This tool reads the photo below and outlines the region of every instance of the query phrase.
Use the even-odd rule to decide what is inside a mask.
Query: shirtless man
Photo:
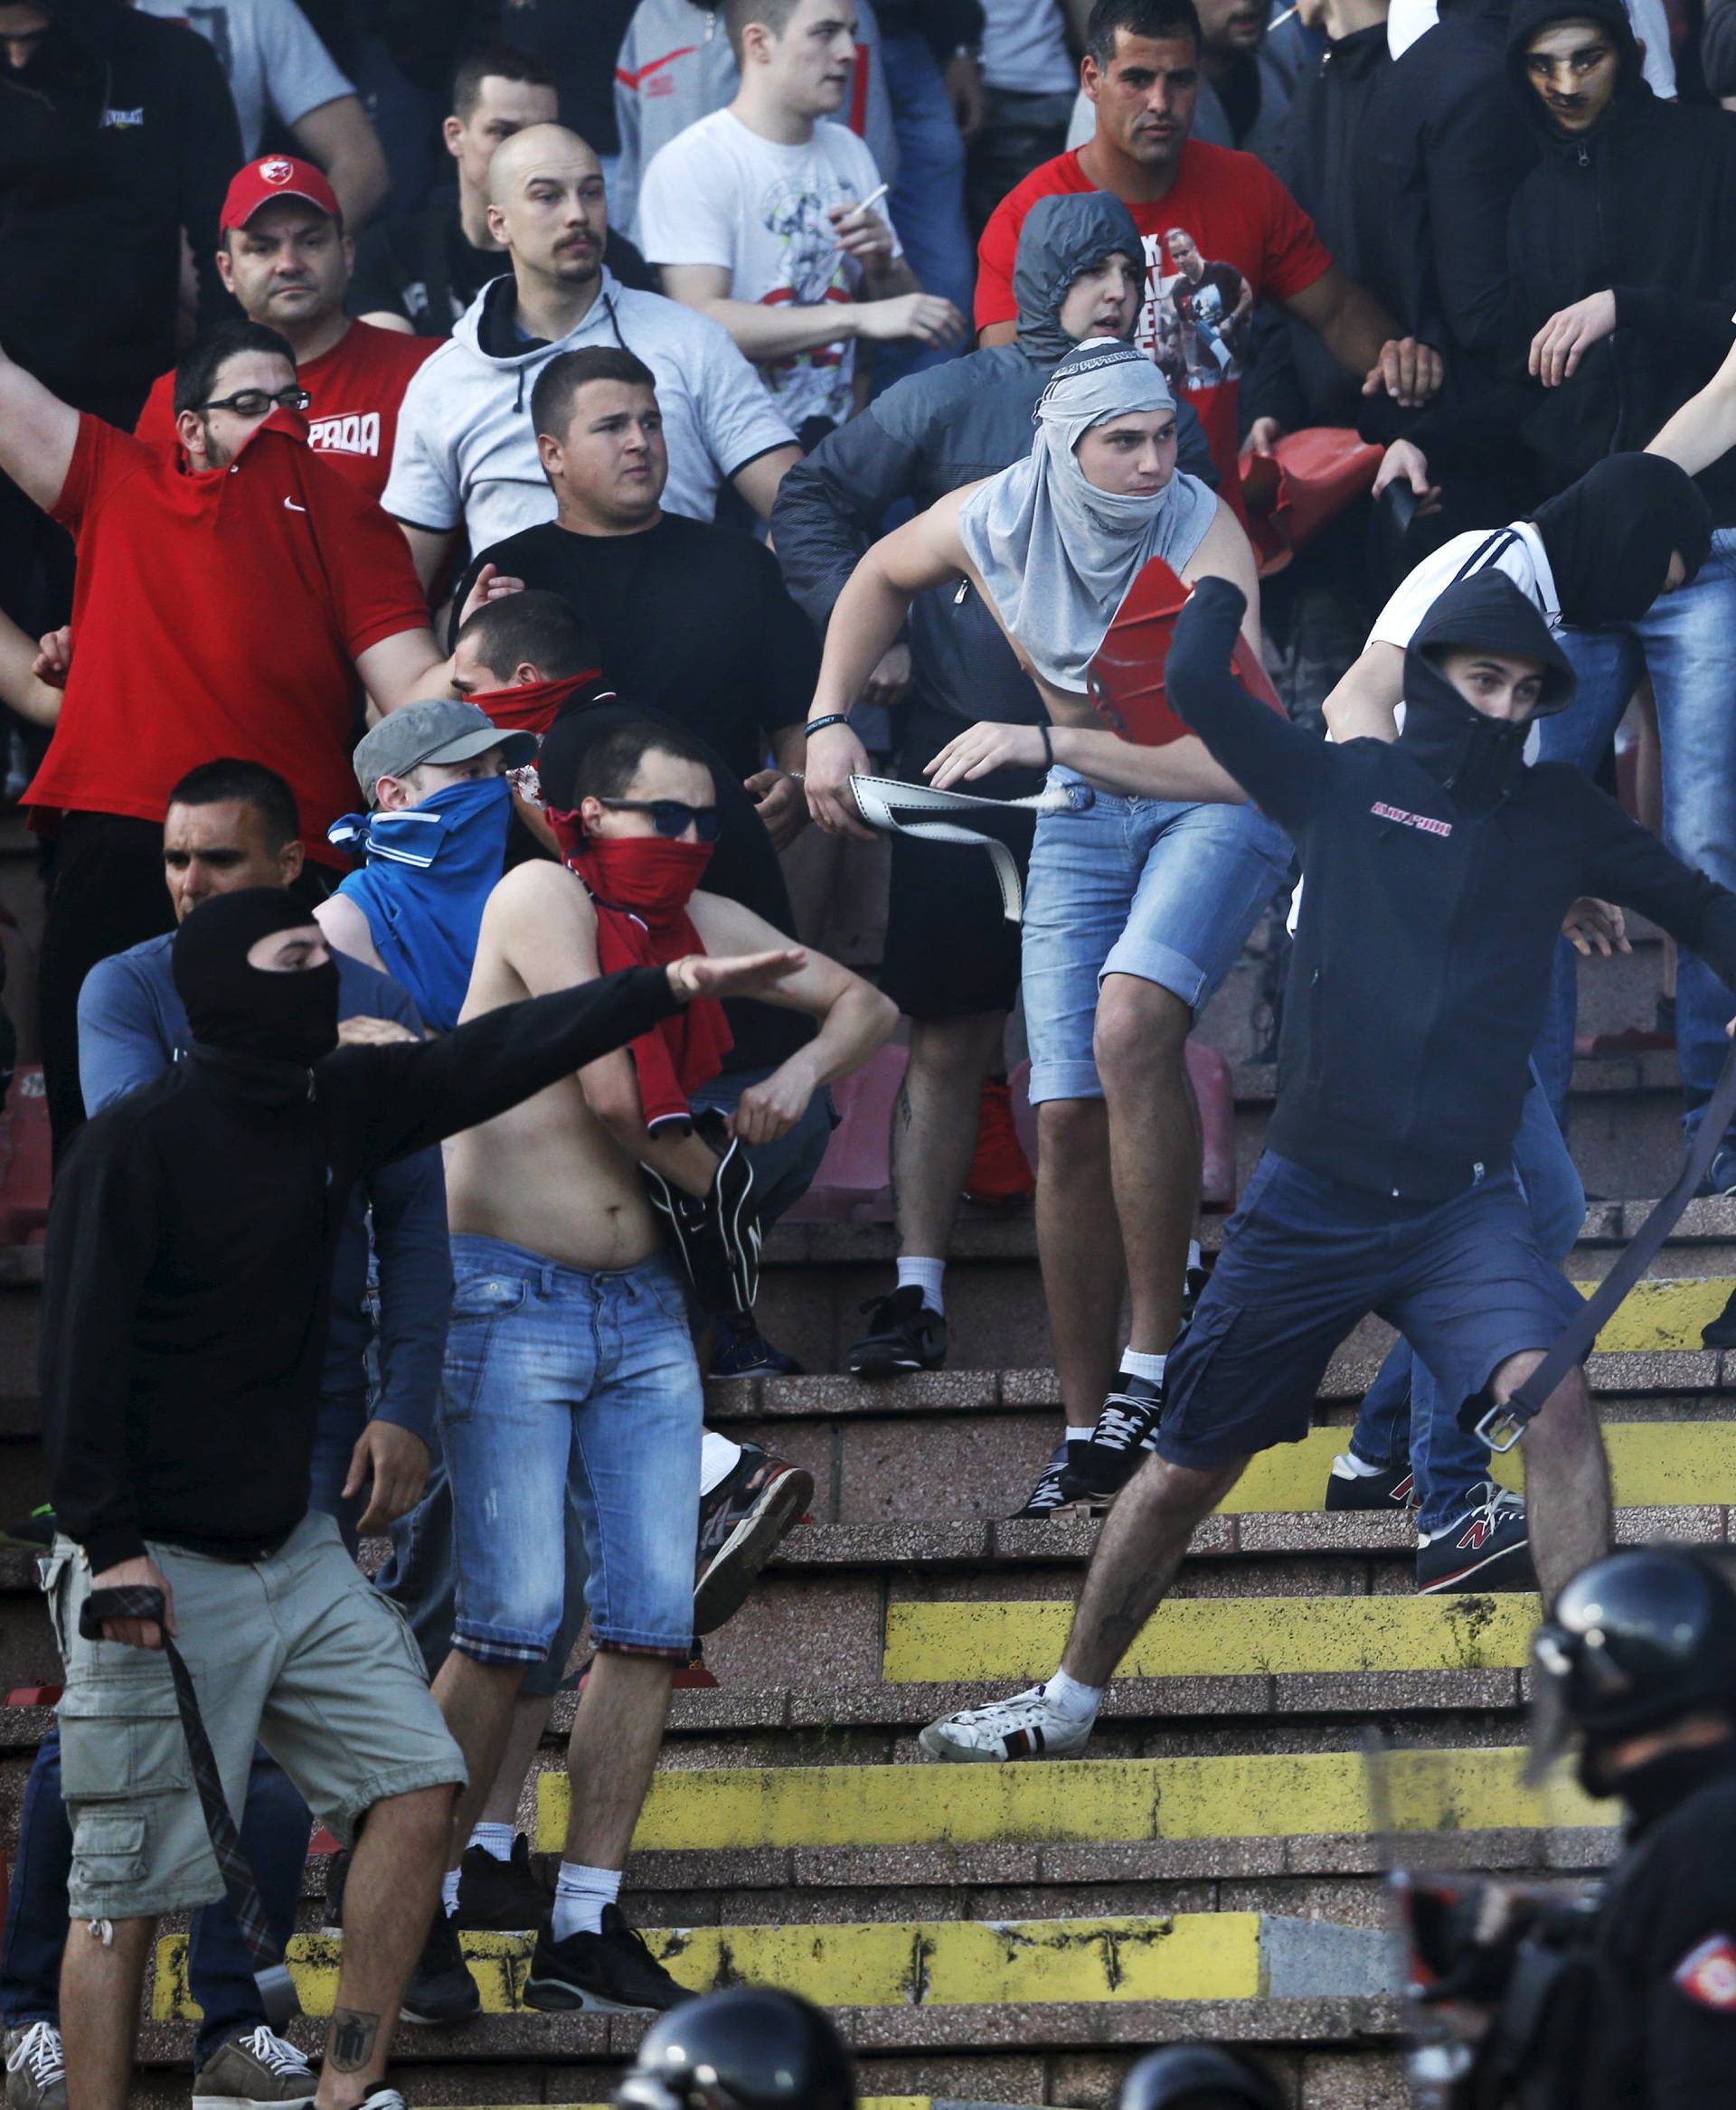
[[[848,799],[847,777],[869,763],[843,714],[899,630],[914,593],[961,578],[987,602],[1046,702],[1049,727],[978,723],[958,735],[927,767],[941,789],[1003,767],[1050,768],[1050,788],[1092,786],[1089,808],[1041,815],[1033,851],[1024,925],[1023,988],[1042,1150],[1036,1225],[1068,1436],[1020,1514],[1041,1518],[1080,1501],[1109,1499],[1128,1475],[1162,1409],[1165,1356],[1177,1330],[1200,1177],[1199,1123],[1184,1061],[1186,1035],[1289,865],[1287,843],[1193,735],[1142,749],[1101,729],[1086,692],[1086,671],[1134,579],[1150,558],[1162,557],[1185,583],[1210,574],[1232,580],[1248,600],[1242,635],[1259,653],[1258,588],[1252,552],[1228,507],[1175,466],[1175,406],[1161,372],[1119,340],[1084,343],[1061,363],[1039,409],[1040,432],[1029,460],[952,495],[869,550],[836,603],[809,722],[807,787],[814,819],[831,831],[864,834]],[[1117,1367],[1116,1345],[1125,1285],[1131,1287],[1131,1336]]]
[[[448,1169],[455,1290],[441,1432],[455,1496],[458,1609],[453,1649],[434,1684],[437,1698],[480,1789],[494,1778],[520,1682],[561,1626],[569,1568],[565,1521],[571,1507],[582,1525],[595,1657],[569,1741],[571,1809],[552,1917],[540,1930],[524,1997],[533,2008],[665,2011],[687,1996],[628,1926],[616,1902],[624,1860],[660,1747],[674,1674],[690,1655],[703,1400],[681,1277],[666,1256],[639,1164],[692,1195],[708,1192],[718,1163],[710,1144],[680,1119],[660,1119],[652,1078],[684,1074],[691,1050],[721,1026],[721,1016],[699,1013],[688,1031],[593,1065],[456,1141]],[[572,869],[540,861],[508,873],[490,897],[463,1017],[595,978],[618,919],[647,942],[683,932],[722,952],[771,927],[740,905],[693,890],[716,825],[712,771],[681,733],[637,721],[590,746],[565,782],[552,742],[539,765],[546,806]],[[799,1121],[814,1091],[867,1060],[897,1022],[892,1003],[847,970],[812,952],[772,1000],[816,1018],[819,1031],[739,1102],[731,1126],[749,1145],[775,1140]],[[455,1868],[482,1798],[475,1785],[459,1800],[450,1859]],[[592,887],[635,911],[593,903]]]

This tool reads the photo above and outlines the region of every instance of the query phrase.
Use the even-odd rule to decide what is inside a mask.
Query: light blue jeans
[[[1640,678],[1649,672],[1656,694],[1664,766],[1663,840],[1676,855],[1726,887],[1736,887],[1736,530],[1716,530],[1711,553],[1692,585],[1658,599],[1639,623],[1594,629],[1566,628],[1560,639],[1578,678],[1578,695],[1564,712],[1541,721],[1541,757],[1594,771]],[[1677,980],[1676,1031],[1686,1133],[1693,1134],[1729,1050],[1724,1024],[1736,1012],[1736,999],[1703,961],[1684,950]],[[1577,956],[1564,939],[1560,945],[1549,1019],[1536,1051],[1537,1069],[1560,1119],[1571,1076],[1577,993]]]
[[[972,314],[976,259],[964,205],[966,154],[939,66],[925,37],[912,33],[882,37],[881,52],[899,149],[899,175],[884,205],[911,268],[926,292],[950,299],[968,320]],[[974,347],[974,334],[949,350],[908,342],[874,346],[876,391],[908,374],[931,367]]]
[[[1429,1368],[1415,1360],[1409,1342],[1401,1338],[1392,1349],[1362,1403],[1350,1447],[1368,1464],[1391,1467],[1409,1459],[1418,1495],[1420,1529],[1431,1531],[1444,1527],[1465,1511],[1468,1491],[1488,1476],[1490,1461],[1487,1448],[1456,1420],[1457,1401],[1446,1400]],[[1513,1168],[1530,1215],[1534,1243],[1546,1260],[1558,1265],[1570,1254],[1583,1222],[1586,1202],[1582,1184],[1534,1070],[1514,1145]]]
[[[687,1661],[691,1653],[703,1399],[680,1278],[662,1256],[620,1272],[581,1272],[502,1241],[463,1234],[451,1240],[455,1286],[440,1412],[441,1436],[453,1499],[457,1578],[454,1646],[482,1662],[542,1664],[561,1626],[567,1599],[569,1530],[574,1522],[582,1535],[593,1637],[598,1647]]]
[[[1037,822],[1026,889],[1022,951],[1022,984],[1031,1060],[1031,1101],[1103,1097],[1092,1048],[1099,985],[1106,974],[1125,973],[1166,988],[1196,1012],[1202,1009],[1233,964],[1255,920],[1290,870],[1289,839],[1252,805],[1128,797],[1098,789],[1089,810],[1043,813]],[[1059,766],[1046,778],[1051,791],[1086,780]]]

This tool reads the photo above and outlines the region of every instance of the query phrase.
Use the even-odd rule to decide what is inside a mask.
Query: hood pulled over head
[[[1650,453],[1622,453],[1603,457],[1581,478],[1538,508],[1533,517],[1547,554],[1563,620],[1581,627],[1639,620],[1664,589],[1672,554],[1679,551],[1685,564],[1684,585],[1694,578],[1711,550],[1712,522],[1710,508],[1693,479],[1677,464]]]
[[[1126,205],[1118,197],[1100,192],[1047,196],[1035,202],[1021,227],[1013,277],[1018,315],[1016,343],[1028,357],[1044,366],[1054,366],[1074,348],[1075,341],[1061,327],[1061,309],[1076,278],[1118,252],[1126,255],[1138,270],[1145,256],[1141,238]]]
[[[1565,708],[1574,693],[1576,677],[1536,606],[1503,572],[1487,570],[1455,583],[1436,598],[1405,651],[1403,693],[1407,714],[1400,742],[1405,751],[1469,806],[1498,805],[1514,787],[1532,721]],[[1477,651],[1537,660],[1543,668],[1539,701],[1533,713],[1520,721],[1500,721],[1484,715],[1461,694],[1442,670],[1441,660],[1453,651]]]
[[[250,888],[206,900],[191,913],[176,932],[172,949],[172,975],[196,1044],[233,1056],[308,1068],[336,1046],[339,1003],[338,972],[333,960],[300,971],[278,972],[253,966],[248,956],[261,938],[314,924],[312,910],[286,889]]]
[[[1593,21],[1609,33],[1619,56],[1621,71],[1612,110],[1631,96],[1649,97],[1651,90],[1643,79],[1643,57],[1623,0],[1515,0],[1509,19],[1506,61],[1508,76],[1531,124],[1547,138],[1559,140],[1561,137],[1529,78],[1526,63],[1528,43],[1541,31],[1561,22]]]

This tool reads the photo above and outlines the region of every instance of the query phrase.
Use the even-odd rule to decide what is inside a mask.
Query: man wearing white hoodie
[[[731,103],[741,84],[738,61],[722,18],[723,0],[639,0],[620,47],[615,75],[615,107],[620,142],[620,158],[609,179],[618,225],[633,234],[644,173],[656,154],[689,126]],[[880,32],[868,0],[858,0],[855,61],[840,117],[865,143],[881,174],[891,184],[896,177],[899,160],[892,106],[880,47]]]
[[[401,407],[392,471],[382,503],[404,529],[425,588],[435,579],[461,529],[477,550],[554,517],[554,503],[540,463],[529,412],[531,390],[542,366],[556,354],[590,344],[616,345],[636,353],[655,372],[670,464],[664,509],[709,522],[726,478],[761,517],[769,516],[778,482],[798,455],[794,437],[725,330],[706,317],[659,296],[624,288],[601,262],[609,213],[598,157],[577,136],[556,125],[537,125],[504,142],[490,164],[488,223],[512,274],[489,283],[455,326],[453,335],[414,375]]]

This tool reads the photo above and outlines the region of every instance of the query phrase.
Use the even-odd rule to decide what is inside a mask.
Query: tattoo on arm
[[[372,2057],[379,2031],[380,2016],[338,2006],[333,2011],[326,2057],[333,2067],[340,2072],[352,2073],[363,2069]]]

